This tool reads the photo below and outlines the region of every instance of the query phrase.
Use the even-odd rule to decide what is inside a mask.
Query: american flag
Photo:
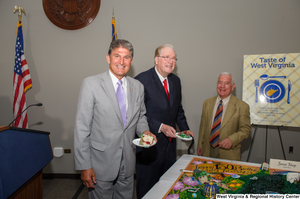
[[[14,98],[13,107],[13,117],[15,118],[26,108],[26,104],[25,95],[26,91],[32,87],[32,82],[28,67],[24,53],[23,46],[23,41],[22,24],[23,23],[19,22],[17,28],[17,35],[15,51],[15,64],[14,69],[13,90],[13,100]],[[24,128],[28,128],[27,116],[27,112],[25,111],[12,125],[16,127]]]

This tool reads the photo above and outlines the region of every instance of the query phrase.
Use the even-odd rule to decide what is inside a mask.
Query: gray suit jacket
[[[251,132],[250,116],[249,105],[243,101],[237,98],[233,95],[231,95],[223,120],[221,123],[219,139],[220,142],[228,137],[232,142],[233,145],[231,149],[219,149],[220,157],[221,159],[240,160],[240,152],[241,142],[249,136]],[[215,96],[206,100],[205,100],[203,104],[201,120],[199,132],[198,148],[202,148],[202,155],[208,157],[210,156],[210,145],[209,140],[210,134],[213,115],[213,111],[217,96]]]
[[[97,179],[104,181],[112,181],[117,177],[122,157],[125,165],[125,178],[134,174],[135,166],[135,157],[134,146],[132,143],[136,133],[140,136],[145,130],[149,130],[148,124],[145,115],[146,111],[144,103],[144,90],[143,86],[139,81],[127,76],[127,98],[128,102],[127,117],[127,125],[124,127],[116,95],[111,78],[108,70],[107,72],[86,78],[83,80],[79,96],[74,136],[75,166],[76,170],[84,170],[93,168]]]

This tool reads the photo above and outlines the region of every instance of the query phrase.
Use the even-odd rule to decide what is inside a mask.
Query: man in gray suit
[[[127,40],[116,40],[111,43],[106,59],[109,65],[109,70],[103,73],[83,79],[78,101],[77,113],[75,127],[74,145],[75,155],[75,166],[77,170],[81,170],[81,178],[84,184],[89,190],[89,198],[126,198],[131,199],[133,195],[133,177],[135,169],[135,153],[132,141],[135,137],[136,132],[140,137],[142,133],[153,136],[157,142],[155,135],[154,136],[149,130],[148,124],[145,115],[146,111],[144,103],[144,89],[142,84],[138,81],[126,75],[129,70],[132,63],[133,55],[133,47]],[[118,94],[121,92],[123,97]]]

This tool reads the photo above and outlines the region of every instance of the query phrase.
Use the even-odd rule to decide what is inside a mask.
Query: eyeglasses
[[[162,56],[157,56],[160,57],[164,58],[165,61],[169,61],[176,62],[177,60],[177,58],[176,57]]]

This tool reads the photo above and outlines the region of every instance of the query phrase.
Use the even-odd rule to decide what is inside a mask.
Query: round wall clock
[[[90,24],[94,19],[97,15],[100,8],[101,0],[43,0],[43,7],[46,15],[51,22],[55,25],[63,29],[72,30],[80,29]]]

